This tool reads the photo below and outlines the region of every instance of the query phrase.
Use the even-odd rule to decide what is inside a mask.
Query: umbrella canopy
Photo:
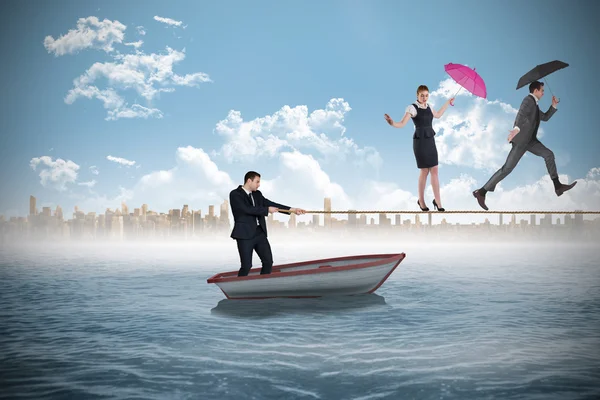
[[[564,62],[557,60],[546,63],[538,65],[521,77],[518,82],[517,86],[517,90],[524,86],[536,81],[556,71],[564,68],[570,65]]]
[[[461,86],[473,94],[486,99],[487,93],[486,86],[484,81],[475,70],[460,64],[449,63],[445,65],[445,71]]]

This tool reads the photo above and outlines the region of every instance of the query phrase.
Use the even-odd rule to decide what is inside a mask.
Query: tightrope
[[[315,210],[305,210],[305,213],[310,214],[600,214],[600,211],[584,211],[580,210],[570,211],[542,211],[538,210],[530,211],[513,211],[493,210],[495,211],[477,210],[472,211],[464,210],[431,211],[408,210],[348,210],[344,211],[338,210],[333,211]],[[278,209],[279,212],[287,213],[291,213],[290,211]]]

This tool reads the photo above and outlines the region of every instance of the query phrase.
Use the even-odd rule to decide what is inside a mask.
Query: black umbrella
[[[546,63],[538,65],[532,69],[520,78],[517,86],[517,90],[526,85],[542,78],[546,81],[544,77],[556,71],[564,68],[570,65],[564,62],[557,60]],[[548,85],[548,87],[552,93],[551,90]]]

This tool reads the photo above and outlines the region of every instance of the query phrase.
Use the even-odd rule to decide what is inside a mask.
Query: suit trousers
[[[483,187],[487,191],[493,192],[497,184],[512,172],[524,154],[528,151],[537,156],[544,158],[549,175],[553,180],[558,179],[557,166],[556,168],[554,153],[540,142],[539,140],[533,138],[529,143],[523,144],[518,144],[512,143],[512,148],[507,158],[505,163],[489,180]]]
[[[255,235],[252,239],[236,239],[241,263],[241,267],[238,273],[238,276],[247,276],[252,266],[252,261],[253,251],[256,251],[262,263],[262,268],[260,274],[270,274],[273,264],[273,260],[271,248],[265,232],[259,225],[257,225]]]

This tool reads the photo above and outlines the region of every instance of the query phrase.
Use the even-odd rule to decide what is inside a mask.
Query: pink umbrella
[[[486,99],[487,94],[485,82],[483,80],[475,70],[460,64],[449,63],[445,65],[445,71],[462,87],[455,95],[463,88],[475,95]]]

